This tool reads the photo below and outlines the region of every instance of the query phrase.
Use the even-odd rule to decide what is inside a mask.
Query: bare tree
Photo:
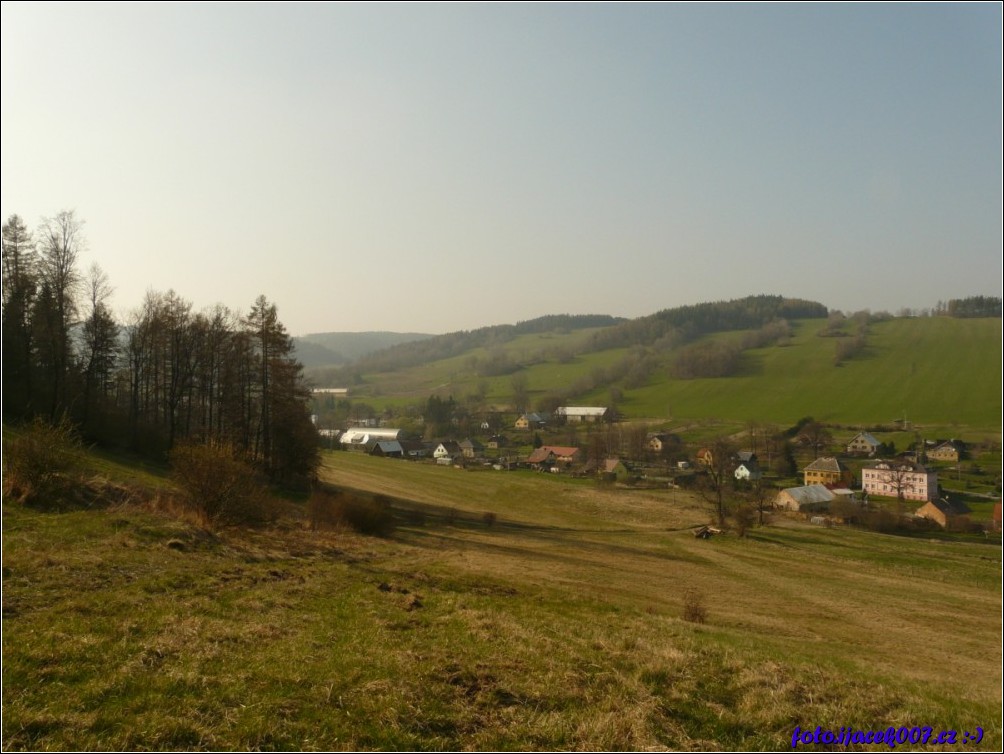
[[[812,447],[814,458],[818,458],[820,454],[820,449],[827,447],[833,442],[832,434],[819,422],[813,421],[804,426],[798,436],[799,441],[804,445]]]
[[[108,306],[108,301],[113,290],[106,275],[96,263],[89,270],[87,281],[89,312],[83,326],[83,352],[81,356],[81,369],[84,378],[83,421],[86,425],[94,416],[103,417],[102,405],[107,400],[117,365],[119,350],[118,338],[119,328]]]
[[[40,289],[35,308],[35,323],[42,355],[41,361],[48,389],[50,418],[55,420],[60,411],[68,408],[67,384],[72,352],[70,340],[70,327],[76,315],[77,307],[76,298],[80,282],[77,266],[78,257],[83,248],[82,222],[76,218],[73,211],[65,211],[43,221],[38,233],[40,248],[39,269]]]
[[[704,483],[702,487],[702,495],[712,504],[719,526],[724,526],[728,512],[728,508],[725,496],[734,472],[736,447],[733,441],[727,437],[719,436],[713,440],[709,446],[710,456],[704,466]]]

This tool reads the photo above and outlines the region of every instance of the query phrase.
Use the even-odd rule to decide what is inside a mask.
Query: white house
[[[756,460],[740,462],[736,468],[734,474],[736,480],[755,481],[763,477]]]
[[[938,487],[937,473],[929,470],[920,464],[902,460],[887,461],[883,460],[862,468],[862,488],[864,493],[892,497],[901,497],[906,500],[923,501],[933,501],[937,499]]]

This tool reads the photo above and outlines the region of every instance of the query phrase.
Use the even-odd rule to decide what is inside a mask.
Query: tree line
[[[61,212],[31,232],[17,214],[9,217],[2,229],[3,280],[2,285],[3,419],[14,423],[40,417],[53,422],[69,418],[89,441],[161,455],[183,441],[227,447],[280,482],[311,478],[318,464],[317,435],[309,416],[309,395],[291,339],[278,317],[276,306],[262,294],[244,314],[219,305],[201,313],[175,292],[148,292],[140,306],[119,322],[108,305],[113,288],[97,264],[82,274],[79,263],[84,242],[81,222],[73,212]]]

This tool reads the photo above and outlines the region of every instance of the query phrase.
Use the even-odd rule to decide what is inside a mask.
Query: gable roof
[[[836,457],[822,457],[817,459],[805,467],[804,471],[824,471],[838,473],[845,472],[846,468]]]
[[[374,444],[373,451],[379,449],[382,454],[396,453],[403,454],[404,450],[402,444],[398,441],[379,441]]]
[[[814,484],[805,486],[782,489],[782,493],[786,493],[800,505],[814,504],[829,502],[834,499],[834,494],[823,485],[817,484]]]
[[[849,441],[848,445],[854,444],[860,440],[874,447],[877,447],[881,444],[874,436],[867,432],[861,432]]]
[[[546,445],[534,450],[526,460],[530,463],[540,463],[547,460],[552,454],[556,457],[572,457],[579,452],[579,448],[567,446],[548,446]]]

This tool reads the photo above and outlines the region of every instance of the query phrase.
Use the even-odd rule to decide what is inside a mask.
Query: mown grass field
[[[391,496],[400,519],[396,533],[386,540],[308,528],[296,505],[268,530],[206,533],[138,504],[56,514],[3,504],[3,749],[789,749],[793,728],[915,726],[986,732],[977,750],[1001,747],[1001,546],[906,539],[779,519],[742,540],[730,535],[697,541],[688,528],[708,520],[707,506],[682,491],[608,489],[532,473],[471,472],[337,453],[326,455],[323,477],[332,483]],[[686,590],[701,594],[709,616],[703,625],[681,619]],[[102,472],[116,473],[106,458]]]
[[[1002,340],[1001,319],[901,318],[872,324],[865,352],[839,366],[834,365],[836,339],[817,336],[825,323],[821,320],[794,322],[794,337],[785,345],[745,351],[741,372],[733,377],[679,380],[670,377],[671,353],[660,357],[661,366],[643,387],[629,389],[618,383],[572,397],[582,405],[610,405],[610,387],[618,387],[624,393],[618,409],[628,417],[654,420],[744,422],[751,420],[788,425],[807,415],[820,421],[857,426],[888,424],[901,417],[945,436],[1000,434]],[[365,384],[353,389],[353,398],[380,407],[422,403],[430,394],[453,395],[459,400],[475,393],[481,379],[471,367],[470,357],[484,358],[488,351],[480,349],[461,356],[397,372],[365,375]],[[547,355],[557,348],[574,349],[592,330],[524,336],[500,347],[528,365],[524,370],[532,398],[567,389],[575,382],[624,358],[628,348],[581,355],[565,364]],[[512,402],[511,376],[486,378],[486,405],[507,406]],[[711,337],[733,339],[739,334],[724,333]]]

